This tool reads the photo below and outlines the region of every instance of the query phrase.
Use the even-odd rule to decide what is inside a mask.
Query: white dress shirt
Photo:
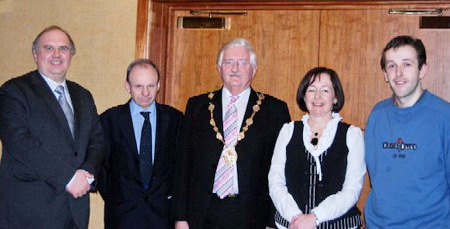
[[[248,88],[236,96],[238,96],[238,98],[235,103],[237,110],[238,116],[237,127],[239,131],[240,132],[249,99],[251,90],[252,89]],[[232,95],[229,90],[224,87],[222,90],[222,120],[224,120],[228,104],[231,102],[231,97]],[[238,182],[237,163],[235,167],[234,165],[233,176],[233,189],[231,193],[232,194],[238,194],[239,192]],[[237,152],[238,156],[238,161],[239,159],[239,153],[241,152]],[[237,144],[239,145],[239,141]]]
[[[72,110],[73,113],[75,114],[72,103],[69,91],[65,80],[60,84],[55,81],[52,79],[47,77],[41,73],[40,74],[50,88],[53,94],[58,101],[59,94],[55,91],[58,86],[61,85],[64,87],[64,92],[66,99],[67,102]],[[92,178],[87,178],[88,183],[91,184],[96,179]],[[66,186],[66,187],[72,183],[75,177],[75,173],[74,175]]]

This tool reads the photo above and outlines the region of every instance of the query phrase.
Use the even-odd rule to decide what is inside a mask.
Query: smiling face
[[[250,54],[246,47],[236,46],[234,47],[230,47],[225,50],[223,54],[223,58],[222,65],[218,67],[218,72],[222,79],[225,88],[227,88],[234,96],[240,93],[250,86],[252,80],[255,75],[256,71],[256,67],[253,67],[250,63]]]
[[[415,49],[408,45],[404,45],[395,49],[393,48],[386,51],[385,56],[386,60],[384,76],[386,81],[391,87],[397,103],[401,107],[408,107],[414,105],[415,103],[420,97],[423,90],[419,81],[425,76],[427,70],[427,66],[425,63],[419,71],[419,66],[417,53]]]
[[[329,74],[325,73],[322,73],[315,78],[314,82],[307,87],[304,97],[304,101],[307,108],[309,114],[314,117],[332,117],[332,112],[333,106],[337,101],[337,100],[331,79]]]
[[[70,41],[66,34],[64,32],[55,29],[46,32],[42,34],[39,40],[37,50],[34,50],[33,53],[34,60],[37,66],[39,71],[46,76],[59,83],[63,82],[70,65],[72,57]]]
[[[128,81],[125,84],[126,90],[130,93],[132,98],[134,102],[142,108],[146,109],[152,104],[155,99],[160,86],[157,73],[153,67],[146,65],[136,65],[130,72]]]

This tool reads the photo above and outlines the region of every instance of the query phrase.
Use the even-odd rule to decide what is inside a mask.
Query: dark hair
[[[34,52],[38,53],[39,49],[39,44],[41,36],[45,33],[50,31],[57,30],[61,31],[62,32],[68,37],[70,44],[70,52],[72,56],[75,55],[76,51],[76,48],[74,43],[69,33],[60,27],[56,25],[51,25],[39,33],[35,39],[32,44],[32,52]]]
[[[302,111],[308,112],[308,110],[304,100],[304,98],[307,88],[321,75],[319,74],[325,73],[329,75],[335,92],[335,96],[337,99],[337,103],[333,105],[332,112],[339,112],[343,107],[345,100],[343,88],[338,75],[334,70],[323,67],[317,67],[308,71],[303,78],[298,87],[297,94],[297,103],[299,107]]]
[[[385,67],[386,63],[386,57],[385,55],[388,50],[393,49],[391,48],[396,49],[400,47],[408,45],[412,47],[416,50],[418,59],[418,66],[419,70],[421,70],[423,65],[426,64],[426,51],[424,45],[420,39],[415,38],[411,36],[397,36],[388,42],[383,51],[382,54],[380,62],[381,67],[383,71],[386,71]]]
[[[157,79],[158,83],[160,79],[160,74],[158,69],[156,65],[151,60],[147,59],[137,59],[130,63],[130,64],[127,69],[126,80],[128,83],[129,81],[129,77],[130,73],[133,69],[133,68],[137,66],[148,67],[150,66],[151,67],[156,71],[157,75]]]

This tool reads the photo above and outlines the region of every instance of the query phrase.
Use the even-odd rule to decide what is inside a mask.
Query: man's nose
[[[239,70],[239,66],[237,61],[233,63],[232,68],[231,67],[232,72],[238,72]]]

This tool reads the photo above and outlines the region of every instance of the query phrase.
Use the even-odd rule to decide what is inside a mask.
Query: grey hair
[[[257,58],[252,46],[250,42],[243,38],[236,38],[231,41],[227,43],[221,48],[217,58],[217,66],[220,67],[222,66],[223,56],[225,50],[231,47],[242,47],[246,48],[249,52],[250,56],[250,63],[254,69],[255,68],[257,67]]]

